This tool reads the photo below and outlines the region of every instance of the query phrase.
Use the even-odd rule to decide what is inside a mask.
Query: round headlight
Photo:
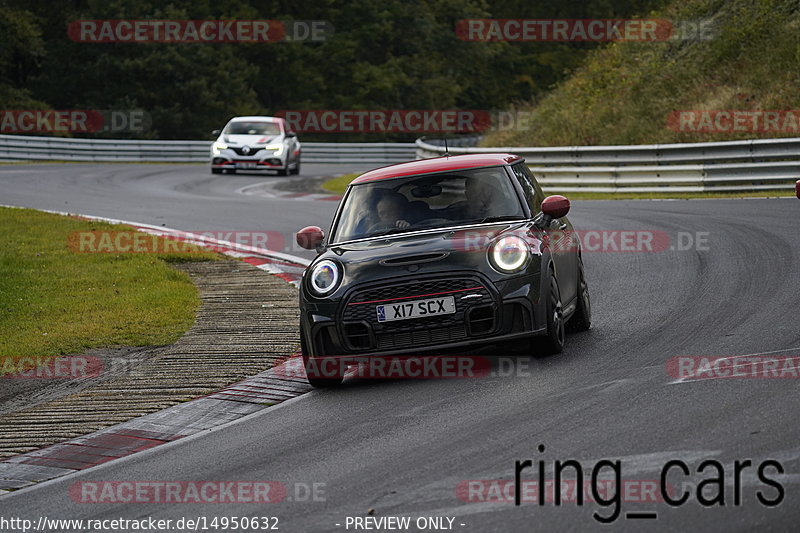
[[[493,265],[498,269],[505,272],[512,272],[520,269],[526,263],[529,253],[529,249],[524,240],[519,237],[513,235],[504,237],[495,242],[490,251],[490,255]]]
[[[313,291],[320,295],[324,295],[332,291],[337,285],[340,277],[339,268],[333,261],[327,260],[323,260],[316,264],[311,271],[310,276],[310,284]]]

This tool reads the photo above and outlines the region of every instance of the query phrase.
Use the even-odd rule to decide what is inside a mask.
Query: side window
[[[545,196],[529,169],[524,163],[520,163],[511,167],[523,191],[526,199],[530,207],[532,214],[535,215],[539,213],[541,209],[541,204]]]

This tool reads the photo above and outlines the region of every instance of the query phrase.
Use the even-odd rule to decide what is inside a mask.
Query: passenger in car
[[[489,216],[500,215],[504,214],[507,199],[502,194],[493,184],[479,176],[472,176],[465,179],[464,188],[464,195],[466,199],[454,203],[446,208],[447,217],[454,220],[478,220]]]
[[[486,181],[474,177],[466,181],[465,188],[465,194],[468,200],[467,209],[468,218],[482,218],[489,215],[492,210],[496,210],[498,206],[497,203],[498,191],[493,185]]]

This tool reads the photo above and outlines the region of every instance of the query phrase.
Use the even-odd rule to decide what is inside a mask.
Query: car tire
[[[575,312],[567,324],[567,330],[571,332],[585,331],[591,328],[591,305],[588,287],[586,280],[582,258],[578,257],[578,297],[577,306]]]
[[[332,377],[322,377],[309,375],[311,370],[315,369],[324,368],[325,357],[313,357],[309,355],[303,334],[301,332],[301,349],[303,361],[307,379],[310,385],[315,388],[334,388],[340,386],[343,381],[343,375],[336,375]]]
[[[212,174],[220,174],[222,173],[222,169],[216,168],[212,168],[211,171]]]
[[[298,175],[300,174],[301,165],[299,160],[298,160],[295,167],[291,172],[291,174]]]
[[[549,284],[550,288],[547,295],[546,306],[547,328],[545,336],[535,338],[534,355],[550,355],[561,353],[564,347],[565,341],[565,327],[563,316],[563,310],[558,283],[554,272],[550,269],[550,280]]]

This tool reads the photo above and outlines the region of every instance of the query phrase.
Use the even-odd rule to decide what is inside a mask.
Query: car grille
[[[250,151],[246,154],[242,151],[242,147],[229,147],[238,155],[246,156],[250,157],[253,156],[263,148],[261,147],[255,147],[251,146]]]
[[[472,336],[489,333],[495,325],[495,309],[493,297],[482,281],[474,277],[443,278],[439,277],[357,289],[347,300],[342,316],[343,336],[350,349],[363,350],[372,348],[383,349],[398,349],[440,344],[465,340]],[[456,313],[387,322],[377,322],[376,306],[393,302],[433,298],[439,296],[454,296]],[[476,326],[480,323],[479,327],[470,327],[471,318],[476,318]],[[471,296],[465,300],[460,299],[465,296]]]
[[[403,332],[393,332],[381,333],[376,336],[378,349],[401,349],[407,347],[414,347],[428,345],[442,344],[467,339],[466,327],[463,324],[459,326],[440,327],[420,329]]]

